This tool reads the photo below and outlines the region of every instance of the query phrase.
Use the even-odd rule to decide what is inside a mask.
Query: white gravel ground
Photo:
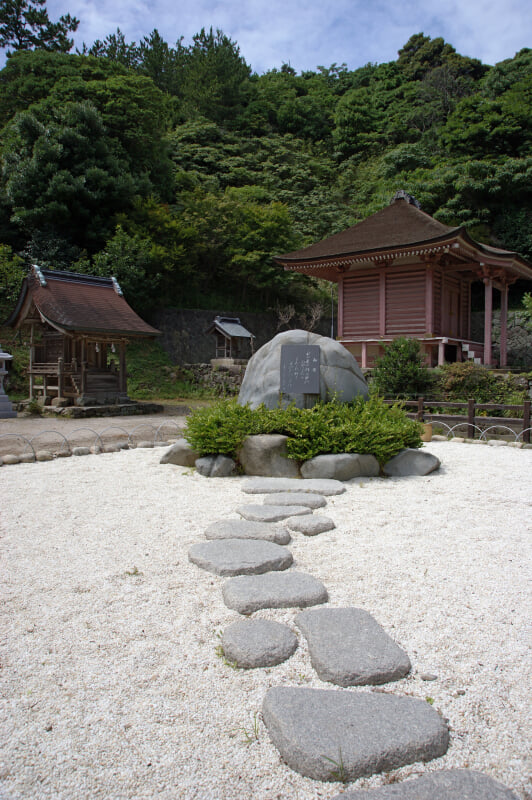
[[[0,797],[6,799],[116,800],[144,798],[166,800],[308,800],[333,797],[343,786],[305,779],[282,763],[259,717],[266,688],[275,685],[325,686],[312,670],[304,640],[290,661],[274,668],[245,671],[229,668],[217,654],[218,634],[239,615],[223,606],[220,579],[188,562],[187,551],[212,521],[234,516],[234,508],[250,499],[239,490],[243,479],[205,479],[190,470],[158,463],[162,450],[134,450],[0,468],[2,614],[1,618]],[[485,772],[530,800],[532,787],[527,781],[530,739],[530,577],[529,540],[532,529],[532,451],[434,441],[427,448],[442,459],[441,471],[425,478],[353,480],[344,495],[329,499],[327,510],[339,527],[310,539],[296,533],[291,547],[298,570],[307,571],[325,582],[333,606],[353,605],[368,610],[411,656],[413,674],[385,689],[430,699],[451,725],[451,745],[445,758],[352,783],[349,788],[366,788],[432,769],[467,766]],[[259,616],[292,624],[296,610],[259,612]],[[423,681],[423,672],[437,675],[436,681]]]

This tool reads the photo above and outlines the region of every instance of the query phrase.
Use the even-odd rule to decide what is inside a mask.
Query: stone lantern
[[[0,418],[12,418],[17,417],[17,413],[13,409],[8,397],[5,392],[3,384],[4,378],[7,373],[5,366],[6,361],[12,360],[13,356],[3,351],[0,344]]]

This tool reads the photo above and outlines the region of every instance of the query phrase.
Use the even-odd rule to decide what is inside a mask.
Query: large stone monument
[[[5,366],[6,361],[12,360],[13,356],[3,351],[0,344],[0,418],[15,418],[18,414],[14,411],[7,395],[5,392],[3,384],[4,378],[7,373]]]
[[[238,402],[255,408],[262,404],[271,409],[294,402],[297,407],[304,408],[319,400],[325,402],[337,399],[342,402],[348,402],[361,395],[367,400],[368,388],[362,372],[353,356],[341,344],[330,338],[302,330],[291,330],[279,334],[257,351],[249,361],[239,395]]]

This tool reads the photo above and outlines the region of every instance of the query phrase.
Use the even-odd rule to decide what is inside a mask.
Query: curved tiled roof
[[[43,320],[58,330],[66,332],[100,333],[138,337],[157,336],[159,332],[140,318],[126,302],[117,283],[113,278],[97,277],[74,273],[40,269],[34,266],[24,282],[17,306],[8,323],[16,328],[23,323],[33,304]]]
[[[357,224],[343,231],[300,250],[276,257],[280,262],[285,262],[326,258],[356,254],[435,241],[456,235],[463,229],[450,227],[441,223],[405,200],[400,199]]]
[[[528,280],[532,280],[532,266],[517,253],[478,243],[471,238],[464,227],[452,227],[439,222],[402,197],[396,197],[388,206],[357,224],[343,231],[300,250],[278,256],[274,259],[286,268],[303,271],[312,270],[314,275],[332,278],[327,271],[327,263],[339,263],[348,264],[351,257],[354,262],[371,261],[375,256],[382,260],[388,252],[393,258],[403,255],[412,255],[419,247],[425,252],[436,246],[441,250],[443,246],[465,247],[469,257],[480,262],[495,263]]]

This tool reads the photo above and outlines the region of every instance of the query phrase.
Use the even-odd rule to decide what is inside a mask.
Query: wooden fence
[[[525,401],[522,405],[514,405],[487,403],[476,403],[474,399],[470,399],[466,402],[456,402],[437,400],[425,400],[422,396],[415,400],[402,402],[406,408],[416,408],[415,412],[408,415],[421,421],[430,416],[432,423],[441,422],[450,427],[467,426],[467,438],[474,438],[475,434],[481,427],[485,430],[489,428],[502,428],[506,427],[517,432],[523,442],[530,443],[531,404],[530,400]],[[476,412],[495,411],[509,411],[520,415],[515,417],[495,417],[485,416]],[[465,414],[442,414],[439,409],[465,410]],[[397,401],[385,401],[390,405]]]

